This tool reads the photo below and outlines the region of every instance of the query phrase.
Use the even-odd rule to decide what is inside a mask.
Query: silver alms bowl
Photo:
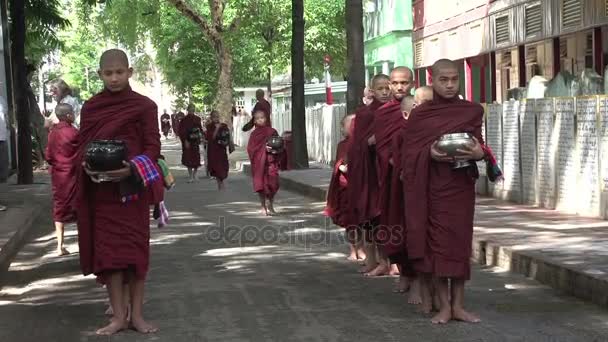
[[[467,145],[474,143],[474,141],[469,133],[453,133],[451,134],[446,134],[440,137],[437,142],[437,148],[451,157],[461,155],[458,150],[466,149]]]

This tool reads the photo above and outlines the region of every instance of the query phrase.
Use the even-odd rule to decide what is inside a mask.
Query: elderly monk
[[[433,277],[440,302],[439,312],[431,321],[437,324],[444,324],[453,319],[468,322],[479,322],[480,318],[464,310],[464,295],[465,281],[470,279],[470,262],[475,202],[475,182],[479,175],[475,162],[466,167],[454,169],[454,160],[476,161],[484,158],[481,133],[483,109],[480,105],[459,99],[459,78],[458,65],[452,61],[444,59],[433,64],[433,100],[415,108],[407,122],[403,145],[403,176],[406,201],[407,248],[409,257],[413,262],[417,271]],[[468,132],[475,138],[472,144],[460,151],[459,157],[449,157],[437,148],[437,141],[443,134]],[[431,308],[430,294],[426,285],[423,292],[423,308],[428,312]]]
[[[272,136],[278,136],[278,131],[267,125],[266,114],[263,110],[257,110],[253,115],[255,128],[250,137],[248,142],[247,151],[251,164],[251,169],[254,192],[258,193],[261,205],[261,213],[266,216],[272,216],[276,214],[274,207],[274,198],[279,189],[279,163],[281,156],[278,154],[273,154],[271,148],[267,146],[268,139]]]
[[[163,186],[158,177],[142,177],[140,160],[148,161],[147,168],[151,176],[159,174],[155,164],[160,154],[160,137],[158,127],[157,106],[150,99],[131,90],[129,80],[133,72],[124,51],[113,49],[102,54],[98,73],[104,84],[104,90],[85,103],[81,112],[81,129],[79,139],[79,157],[83,157],[89,143],[96,140],[106,139],[123,141],[127,148],[127,161],[123,161],[124,167],[115,171],[96,172],[83,163],[83,169],[88,177],[79,176],[77,214],[81,267],[84,274],[94,273],[100,282],[106,285],[113,310],[113,316],[109,324],[96,332],[101,335],[111,335],[130,327],[141,333],[153,333],[158,329],[144,320],[143,313],[144,286],[149,266],[150,206],[162,200]],[[129,284],[131,310],[130,319],[127,319],[127,309],[123,303],[125,282]]]
[[[380,74],[373,77],[371,84],[371,89],[374,95],[374,100],[367,106],[363,106],[356,111],[352,141],[347,156],[349,164],[349,184],[348,188],[349,208],[349,224],[361,226],[365,235],[366,266],[360,271],[367,275],[378,267],[375,244],[373,240],[373,229],[378,224],[377,219],[380,213],[378,206],[378,178],[376,170],[375,141],[373,133],[374,112],[391,99],[390,82],[388,75]]]
[[[346,236],[349,243],[349,255],[346,259],[350,261],[365,260],[365,255],[362,244],[362,236],[360,227],[350,224],[348,218],[348,199],[347,195],[348,179],[348,164],[347,155],[351,141],[354,114],[349,114],[342,119],[341,128],[344,139],[338,143],[336,153],[336,160],[327,194],[326,207],[324,211],[324,215],[330,218],[334,224],[345,229]]]
[[[187,167],[189,176],[188,183],[191,183],[198,180],[197,175],[198,169],[201,165],[200,149],[200,145],[202,141],[203,130],[201,118],[195,114],[195,107],[193,104],[189,104],[187,108],[187,114],[181,121],[178,126],[179,129],[178,133],[182,144],[182,165]]]
[[[161,122],[161,130],[166,139],[168,139],[168,135],[170,130],[171,130],[171,118],[169,114],[165,110],[163,114],[162,114],[160,118]]]
[[[391,187],[392,166],[389,162],[391,157],[393,140],[401,131],[405,123],[403,119],[400,104],[404,97],[408,96],[413,86],[413,73],[408,67],[397,67],[390,74],[390,86],[393,99],[375,111],[373,130],[375,141],[376,158],[378,171],[379,197],[378,201],[380,211],[379,226],[375,233],[374,237],[378,246],[379,264],[369,275],[374,276],[380,276],[388,274],[394,275],[399,273],[397,265],[390,262],[386,244],[390,239],[395,238],[398,232],[392,233],[392,228],[388,219],[389,195]],[[389,251],[393,254],[398,251]]]
[[[56,116],[59,121],[52,128],[48,136],[48,141],[45,156],[50,168],[52,188],[53,210],[53,217],[55,226],[57,241],[57,252],[59,256],[65,255],[70,253],[63,247],[64,239],[64,224],[75,221],[74,203],[76,184],[76,176],[78,163],[76,159],[78,147],[78,131],[73,125],[75,117],[72,105],[61,103],[56,106],[55,111]]]
[[[207,167],[211,177],[215,177],[218,186],[218,190],[224,190],[224,180],[228,177],[229,165],[227,150],[228,147],[230,153],[234,152],[234,146],[230,137],[230,128],[225,124],[220,122],[219,113],[213,109],[210,116],[210,121],[206,126],[207,153],[208,159]]]
[[[252,118],[249,123],[245,124],[242,129],[245,133],[246,132],[254,128],[255,126],[253,114],[258,111],[264,112],[266,116],[266,126],[272,127],[271,122],[271,118],[272,108],[270,103],[265,99],[265,95],[264,90],[258,89],[256,92],[256,96],[257,102],[252,111]]]

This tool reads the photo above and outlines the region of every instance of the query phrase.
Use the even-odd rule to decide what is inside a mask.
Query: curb
[[[19,252],[28,241],[35,226],[35,223],[44,211],[44,206],[40,205],[34,205],[33,208],[29,208],[24,212],[23,212],[18,215],[24,215],[25,219],[24,221],[19,223],[18,228],[13,232],[11,237],[6,242],[3,246],[0,246],[0,274],[1,274],[7,271],[10,265]]]
[[[511,272],[523,275],[538,282],[578,298],[589,301],[604,307],[608,306],[608,280],[593,274],[587,273],[583,270],[577,270],[550,259],[538,253],[530,252],[515,251],[510,247],[504,246],[497,242],[481,239],[474,236],[472,244],[472,261],[481,265],[503,268]],[[325,201],[327,190],[299,182],[287,177],[280,176],[280,185],[287,190],[292,191],[319,201]],[[244,164],[242,171],[249,176],[251,171],[249,164]]]

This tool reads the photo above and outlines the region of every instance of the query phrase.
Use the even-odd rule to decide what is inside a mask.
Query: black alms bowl
[[[127,147],[124,141],[116,140],[94,140],[87,147],[85,155],[85,160],[91,170],[96,171],[107,171],[116,170],[122,168],[123,166],[122,162],[127,159]]]
[[[228,144],[230,140],[230,131],[226,129],[220,129],[220,133],[219,131],[216,137],[216,140],[219,144],[224,145],[228,145]]]
[[[278,150],[282,149],[284,145],[284,141],[282,137],[278,136],[272,136],[268,138],[267,142],[267,146],[273,149],[274,150]]]

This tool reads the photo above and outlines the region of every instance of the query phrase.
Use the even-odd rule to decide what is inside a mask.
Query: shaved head
[[[129,67],[129,61],[127,56],[125,52],[121,50],[117,49],[111,49],[106,51],[101,55],[100,62],[100,69],[104,69],[105,66],[113,64],[119,64],[127,68]]]
[[[425,102],[433,100],[433,88],[428,86],[423,86],[416,89],[414,95],[414,100],[417,105],[421,105]]]
[[[391,89],[393,98],[398,101],[402,101],[406,96],[410,96],[411,90],[414,84],[413,81],[413,73],[411,69],[404,66],[400,66],[395,68],[391,71],[390,78]]]
[[[390,81],[390,77],[388,75],[382,74],[378,74],[374,76],[371,81],[371,87],[372,89],[376,86],[377,82],[382,81]]]
[[[65,117],[70,114],[73,114],[73,108],[70,104],[64,103],[59,103],[55,108],[55,113],[59,119],[60,118]]]
[[[405,114],[409,115],[414,107],[415,102],[413,96],[405,96],[401,102],[401,111]]]
[[[457,98],[460,88],[460,84],[459,65],[448,59],[440,59],[432,65],[432,86],[435,94],[442,98],[449,99]]]
[[[458,64],[451,60],[447,59],[440,59],[433,64],[432,69],[432,74],[434,75],[439,74],[442,70],[449,69],[458,70]]]

